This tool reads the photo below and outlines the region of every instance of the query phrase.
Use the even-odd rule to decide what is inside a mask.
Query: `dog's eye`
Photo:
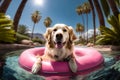
[[[55,31],[57,31],[57,29],[52,30]]]
[[[64,29],[63,28],[63,32],[66,32],[68,30]]]

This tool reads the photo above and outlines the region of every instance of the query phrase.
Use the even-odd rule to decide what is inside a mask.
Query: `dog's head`
[[[44,36],[45,36],[45,38],[49,46],[50,47],[54,47],[60,49],[65,46],[69,48],[73,41],[74,39],[75,41],[76,37],[73,31],[73,28],[70,26],[68,26],[64,24],[58,24],[54,25],[52,28],[48,28]]]

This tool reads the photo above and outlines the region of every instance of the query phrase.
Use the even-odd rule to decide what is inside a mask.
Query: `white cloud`
[[[11,19],[11,16],[10,15],[6,15],[7,18]]]
[[[92,37],[94,34],[94,29],[89,29],[88,32],[88,38]],[[96,31],[96,35],[100,34],[100,32],[97,28]],[[85,35],[85,39],[87,36],[87,32],[86,32],[82,35]]]
[[[29,29],[27,33],[32,33]]]

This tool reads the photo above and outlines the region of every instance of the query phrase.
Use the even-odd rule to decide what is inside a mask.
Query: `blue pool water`
[[[46,78],[38,75],[34,75],[29,72],[26,71],[19,66],[18,61],[19,55],[20,55],[22,51],[23,51],[25,50],[19,51],[20,50],[16,51],[14,51],[7,54],[9,55],[6,55],[6,60],[5,64],[6,64],[3,68],[2,80],[43,80]],[[104,59],[105,59],[105,63],[104,68],[102,68],[103,70],[106,66],[107,67],[111,65],[114,64],[114,60],[113,56],[106,54],[111,52],[100,52],[103,53]],[[84,80],[89,80],[87,76],[89,76],[90,79],[92,77],[90,75],[94,73],[91,73],[91,74],[79,76],[73,76],[75,77],[72,76],[64,78],[63,77],[60,79],[58,80],[83,80],[80,78],[87,78]],[[55,79],[53,80],[57,80],[59,79]]]

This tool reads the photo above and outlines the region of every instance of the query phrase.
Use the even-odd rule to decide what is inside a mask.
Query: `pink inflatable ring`
[[[77,71],[76,73],[72,73],[70,69],[69,70],[68,62],[54,62],[46,61],[42,61],[42,67],[40,71],[39,70],[38,75],[47,76],[69,76],[78,75],[78,74],[80,75],[87,74],[101,67],[103,63],[104,59],[102,55],[96,50],[92,48],[81,48],[75,47],[74,51],[77,65],[78,66]],[[19,65],[26,70],[30,72],[31,72],[31,69],[33,65],[36,60],[36,56],[37,54],[42,55],[44,54],[45,47],[41,47],[39,48],[34,48],[25,50],[20,56],[19,59]]]

